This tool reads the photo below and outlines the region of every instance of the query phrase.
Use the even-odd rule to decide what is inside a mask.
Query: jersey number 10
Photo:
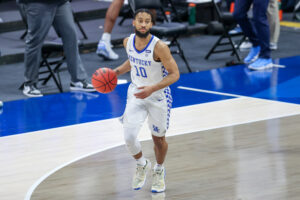
[[[136,70],[136,76],[140,76],[144,78],[148,78],[147,77],[146,69],[144,67],[140,67],[134,66]]]

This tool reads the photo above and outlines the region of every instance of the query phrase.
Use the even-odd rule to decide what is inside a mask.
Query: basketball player
[[[137,161],[136,172],[133,179],[132,187],[135,191],[141,189],[145,182],[147,172],[151,167],[150,161],[143,156],[140,143],[137,138],[140,128],[148,116],[148,124],[151,131],[154,144],[154,150],[156,159],[156,163],[153,168],[152,193],[161,192],[165,191],[165,169],[163,165],[168,147],[165,137],[166,130],[168,129],[169,123],[170,111],[172,100],[169,86],[179,79],[179,72],[178,67],[167,45],[154,36],[148,33],[154,22],[153,14],[146,9],[139,9],[134,13],[133,25],[135,29],[135,33],[126,38],[123,43],[128,55],[128,59],[114,71],[119,75],[131,71],[131,76],[132,82],[128,88],[127,105],[122,119],[124,131],[124,136],[127,147],[129,151]]]

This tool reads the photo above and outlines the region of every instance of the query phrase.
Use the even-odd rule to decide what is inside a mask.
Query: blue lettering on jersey
[[[130,55],[128,55],[128,57],[129,61],[135,64],[137,64],[143,66],[150,66],[151,65],[151,61],[147,60],[143,60],[138,58],[136,58]]]

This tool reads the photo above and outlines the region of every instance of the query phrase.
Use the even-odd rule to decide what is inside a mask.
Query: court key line
[[[213,91],[200,89],[188,87],[180,86],[176,87],[179,89],[180,89],[192,91],[199,92],[214,94],[219,95],[234,97],[239,98],[250,98],[264,100],[276,102],[282,102],[276,100],[270,99],[261,98],[257,97],[246,96],[233,94],[220,92]],[[295,103],[285,102],[283,102],[281,103],[291,104],[299,106],[299,104]]]
[[[215,94],[220,95],[234,97],[249,97],[247,96],[238,95],[227,93],[219,92],[207,90],[200,89],[188,87],[180,86],[176,87],[179,89],[180,89],[193,91],[207,93]]]

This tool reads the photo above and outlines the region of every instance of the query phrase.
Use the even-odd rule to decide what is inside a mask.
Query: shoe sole
[[[133,188],[133,190],[139,190],[145,185],[146,179],[147,178],[145,178],[143,183],[142,186],[141,186],[137,188]],[[149,160],[149,166],[147,170],[146,169],[146,173],[145,177],[148,177],[147,176],[148,172],[151,168],[151,163]]]
[[[271,63],[267,65],[259,68],[255,68],[250,66],[248,68],[252,70],[260,71],[261,70],[265,70],[273,67],[273,63]]]
[[[103,58],[105,60],[118,60],[118,58],[112,59],[114,58],[110,58],[110,57],[106,55],[107,54],[102,51],[98,52],[97,53],[98,56]]]
[[[43,97],[42,93],[41,95],[33,95],[23,92],[24,95],[30,97]]]
[[[165,187],[163,190],[159,191],[155,190],[151,190],[152,193],[160,193],[165,192]]]

